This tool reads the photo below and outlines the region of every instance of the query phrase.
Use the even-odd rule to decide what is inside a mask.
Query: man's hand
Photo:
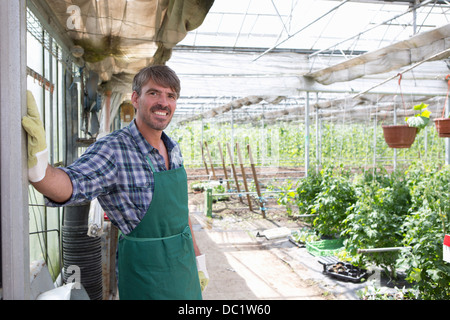
[[[31,92],[27,90],[27,115],[22,118],[22,126],[29,136],[27,137],[28,143],[28,177],[31,182],[37,182],[42,180],[45,176],[48,163],[48,152],[46,142],[46,137],[45,132],[39,113],[36,102]]]
[[[204,291],[209,282],[209,276],[206,267],[205,255],[204,254],[196,257],[198,273],[201,287],[202,292]]]

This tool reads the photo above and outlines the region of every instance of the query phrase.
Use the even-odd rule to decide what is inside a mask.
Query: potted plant
[[[442,118],[438,118],[434,119],[436,129],[438,133],[439,137],[444,137],[442,138],[449,137],[450,137],[450,118],[448,118],[440,117]]]
[[[444,113],[445,115],[445,109],[447,104],[450,88],[450,75],[447,75],[445,79],[446,81],[447,79],[448,87],[447,94],[444,102],[444,106],[443,106],[441,118],[437,118],[434,120],[436,129],[439,135],[439,137],[450,137],[450,118],[445,118]]]
[[[398,125],[386,125],[382,126],[385,140],[389,147],[394,148],[409,148],[415,140],[416,134],[429,123],[429,119],[431,112],[427,109],[428,105],[421,103],[413,107],[413,110],[420,111],[420,113],[416,114],[412,117],[406,117],[405,120],[406,124]]]

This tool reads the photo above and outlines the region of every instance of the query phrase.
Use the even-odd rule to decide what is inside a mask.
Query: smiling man
[[[121,230],[118,255],[119,279],[119,299],[201,299],[201,289],[195,256],[200,256],[190,225],[188,207],[187,180],[179,145],[162,131],[168,126],[176,109],[176,105],[180,92],[180,82],[175,72],[166,66],[150,66],[141,70],[134,78],[133,85],[132,102],[136,111],[136,116],[129,126],[110,134],[92,144],[79,159],[66,168],[54,168],[48,165],[41,180],[30,179],[35,188],[46,197],[48,206],[60,206],[85,202],[97,198],[113,224]],[[24,121],[24,127],[29,134],[29,140],[42,136],[43,128],[27,128]],[[208,281],[202,278],[206,271],[200,273],[203,285]],[[29,114],[36,114],[35,110],[29,110]],[[30,105],[33,109],[34,100]]]

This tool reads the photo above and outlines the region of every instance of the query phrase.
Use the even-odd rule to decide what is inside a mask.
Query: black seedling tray
[[[339,261],[336,257],[325,257],[318,261],[323,265],[323,273],[340,280],[358,283],[365,281],[369,275],[367,270],[356,267],[349,263]]]

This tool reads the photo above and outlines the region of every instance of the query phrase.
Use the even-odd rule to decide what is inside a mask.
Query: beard
[[[169,107],[164,107],[158,104],[153,106],[149,108],[145,108],[144,106],[140,105],[139,109],[141,118],[143,123],[150,128],[154,130],[162,131],[169,125],[172,118],[172,113]],[[167,115],[162,116],[155,114],[155,112],[163,112]]]

